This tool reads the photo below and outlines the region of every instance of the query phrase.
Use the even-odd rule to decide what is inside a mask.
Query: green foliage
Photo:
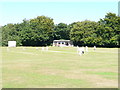
[[[119,46],[119,41],[120,27],[120,17],[116,16],[116,14],[112,13],[107,13],[107,16],[106,14],[104,19],[99,19],[101,20],[97,23],[99,23],[99,27],[102,27],[97,29],[98,35],[102,37],[103,40],[101,41],[104,46],[110,47]]]
[[[59,23],[59,24],[55,26],[54,31],[54,39],[57,40],[62,39],[69,40],[70,38],[69,37],[70,29],[69,29],[67,24],[61,23]]]
[[[36,17],[38,18],[32,19],[30,21],[30,25],[31,31],[30,33],[28,29],[28,31],[30,35],[30,38],[27,39],[30,40],[30,44],[29,42],[28,45],[35,45],[33,46],[37,45],[41,46],[39,45],[50,45],[50,44],[53,40],[53,32],[54,24],[53,19],[47,18],[49,17],[41,16]]]
[[[39,16],[36,18],[28,20],[24,19],[22,23],[18,24],[8,24],[4,26],[0,27],[0,32],[2,32],[2,46],[7,46],[8,41],[13,40],[17,41],[17,46],[23,45],[24,46],[44,46],[51,45],[53,40],[58,39],[56,40],[65,39],[69,39],[73,41],[74,45],[85,46],[85,45],[90,46],[94,46],[94,45],[98,46],[111,47],[119,47],[120,41],[120,17],[113,13],[107,13],[105,16],[105,18],[101,19],[97,22],[87,20],[80,22],[75,22],[69,25],[68,25],[64,23],[60,23],[56,25],[54,25],[53,19],[50,18],[45,16]]]
[[[0,26],[0,46],[2,46],[2,28]]]
[[[9,24],[2,27],[2,44],[3,46],[7,46],[7,42],[10,40],[14,40],[17,41],[18,44],[16,45],[31,46],[35,46],[50,45],[53,39],[53,30],[54,24],[53,19],[52,19],[48,17],[42,16],[38,16],[37,18],[29,20],[23,20],[23,22],[22,23],[13,25],[14,24]]]
[[[11,24],[8,24],[6,25],[2,27],[1,26],[2,32],[2,44],[3,46],[7,46],[9,40],[10,41],[15,41],[13,40],[17,41],[17,45],[21,45],[21,41],[19,36],[19,32],[17,31],[16,30],[15,25]]]
[[[92,21],[89,21],[85,20],[87,21],[77,22],[73,24],[71,24],[72,29],[71,27],[70,37],[73,42],[74,40],[75,45],[90,45],[88,46],[93,45],[97,43],[97,38],[96,40],[97,35],[96,32],[95,34],[96,30],[98,24],[97,23]]]
[[[95,22],[89,21],[75,22],[71,24],[70,33],[70,38],[74,43],[76,45],[81,45],[79,46],[86,45],[91,46],[95,45],[98,46],[113,47],[119,47],[120,35],[119,37],[120,31],[120,17],[116,16],[116,14],[112,13],[106,13],[108,14],[104,16],[106,17],[102,19],[99,20],[101,21]]]

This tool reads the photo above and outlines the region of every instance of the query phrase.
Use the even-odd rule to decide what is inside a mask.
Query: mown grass
[[[37,51],[35,47],[25,47],[25,49],[22,48],[24,47],[10,48],[7,51],[7,47],[3,47],[2,50],[2,55],[3,67],[2,72],[3,78],[2,76],[3,84],[3,88],[50,88],[48,87],[55,88],[107,88],[118,87],[118,49],[116,48],[99,48],[95,51],[94,52],[93,48],[89,48],[89,52],[81,56],[78,55],[75,47],[62,47],[64,48],[56,47],[49,47],[49,51],[41,51],[41,46],[40,48],[39,46]],[[52,52],[54,51],[60,51],[58,52]]]

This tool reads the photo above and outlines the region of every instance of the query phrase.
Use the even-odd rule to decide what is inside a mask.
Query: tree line
[[[7,46],[9,40],[10,41],[17,41],[17,46],[47,46],[52,45],[53,40],[62,40],[60,39],[67,40],[72,40],[74,45],[77,46],[91,46],[108,47],[119,47],[120,42],[120,17],[118,16],[114,13],[107,13],[104,18],[99,20],[98,22],[87,20],[79,22],[74,22],[68,25],[64,23],[54,24],[54,22],[52,18],[44,16],[39,16],[36,18],[28,20],[24,19],[22,23],[12,24],[8,24],[1,27],[0,26],[0,31],[2,34],[2,46]]]

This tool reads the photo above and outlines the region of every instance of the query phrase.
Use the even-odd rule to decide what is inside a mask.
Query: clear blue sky
[[[88,19],[86,20],[97,21],[101,18],[105,18],[103,17],[107,14],[106,13],[110,12],[118,14],[118,1],[114,1],[114,0],[112,1],[105,1],[107,2],[101,1],[97,2],[95,1],[83,2],[85,1],[79,2],[67,2],[69,1],[63,2],[33,2],[35,1],[29,2],[30,1],[22,2],[4,2],[0,2],[0,13],[1,11],[0,18],[0,26],[9,23],[18,23],[22,22],[22,20],[26,18],[27,19],[32,19],[42,15],[50,17],[54,19],[55,24],[57,24],[61,22],[68,24],[78,21],[82,21]]]

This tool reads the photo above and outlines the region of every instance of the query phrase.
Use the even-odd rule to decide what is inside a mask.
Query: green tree
[[[20,33],[16,31],[15,25],[11,24],[8,24],[2,27],[2,44],[3,46],[7,46],[8,45],[8,41],[17,41],[17,45],[21,45],[21,43],[20,38],[18,34]]]
[[[72,24],[71,25],[70,37],[71,39],[74,43],[76,45],[82,46],[83,45],[93,46],[93,45],[97,44],[98,41],[97,40],[96,29],[98,24],[96,22],[85,20],[87,21],[77,22],[76,22]]]
[[[22,24],[20,25],[22,25],[22,29],[23,29],[21,32],[21,36],[23,45],[28,46],[43,46],[50,45],[53,40],[53,32],[54,24],[53,19],[52,19],[48,17],[42,16],[38,16],[37,18],[31,19],[28,21],[24,20]]]
[[[69,37],[70,31],[67,24],[63,23],[59,23],[59,24],[55,26],[54,31],[54,39],[59,40],[59,39],[63,39],[67,40],[71,38]]]
[[[97,33],[98,35],[102,37],[102,44],[105,46],[110,47],[114,47],[119,45],[119,40],[118,40],[120,32],[120,16],[119,18],[116,14],[112,13],[106,13],[108,14],[104,16],[106,17],[102,19],[100,19],[99,23],[100,27],[101,27],[103,28],[98,28]]]
[[[2,27],[0,27],[0,46],[2,46]]]
[[[114,47],[119,46],[120,44],[120,17],[113,13],[107,13],[105,16],[105,18],[101,19],[97,22],[91,21],[86,20],[81,22],[75,22],[69,25],[68,25],[64,23],[60,23],[56,25],[55,26],[52,18],[44,16],[39,16],[36,18],[28,20],[24,19],[22,23],[18,24],[8,24],[1,27],[0,28],[0,32],[2,32],[2,37],[1,36],[0,38],[2,38],[2,43],[3,46],[7,46],[8,41],[14,40],[17,41],[17,45],[32,46],[44,46],[49,45],[52,43],[53,39],[71,39],[75,45],[83,46],[84,45],[91,46],[95,45],[99,46]]]

